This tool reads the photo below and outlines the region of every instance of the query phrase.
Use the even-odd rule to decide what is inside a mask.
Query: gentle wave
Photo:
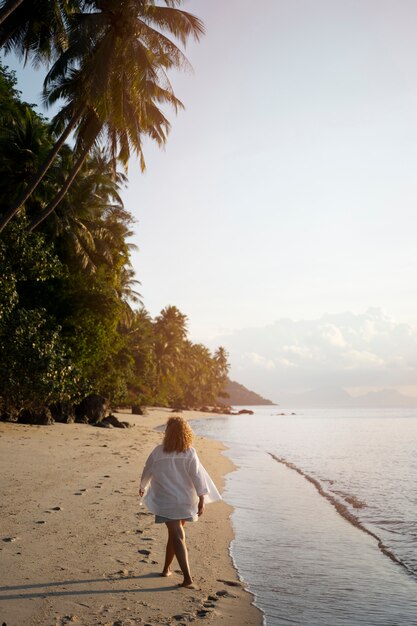
[[[403,568],[414,578],[416,578],[415,572],[383,543],[382,539],[378,535],[367,528],[358,517],[351,512],[347,506],[330,493],[325,490],[319,480],[308,474],[300,467],[284,458],[269,452],[267,453],[277,462],[282,464],[301,475],[315,487],[319,494],[330,502],[334,506],[338,513],[354,526],[375,539],[381,552]],[[359,500],[354,497],[344,493],[339,492],[347,503],[356,508],[365,508],[367,504]],[[327,482],[331,483],[334,481],[328,480]]]
[[[336,494],[341,496],[344,500],[354,508],[357,509],[361,509],[366,508],[367,504],[361,500],[360,500],[355,496],[346,493],[342,491],[336,490],[335,491]]]

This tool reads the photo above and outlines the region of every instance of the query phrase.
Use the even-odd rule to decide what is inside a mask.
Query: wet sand
[[[253,598],[238,578],[229,554],[229,546],[233,536],[230,520],[231,507],[223,502],[209,505],[199,523],[187,524],[186,530],[195,590],[177,588],[182,576],[177,569],[171,578],[160,577],[164,556],[166,530],[164,525],[154,525],[152,516],[139,503],[137,492],[140,475],[146,457],[163,436],[154,428],[164,423],[172,412],[162,409],[152,409],[146,417],[123,415],[123,419],[136,424],[132,429],[104,429],[81,424],[44,426],[34,426],[0,423],[0,476],[1,514],[0,553],[1,568],[0,601],[0,622],[12,626],[62,626],[70,623],[85,626],[176,625],[208,622],[214,626],[259,626],[262,622],[262,613],[252,605]],[[222,453],[222,443],[197,437],[195,446],[205,467],[221,491],[225,474],[233,470],[233,465]],[[206,417],[198,412],[185,412],[187,419]]]

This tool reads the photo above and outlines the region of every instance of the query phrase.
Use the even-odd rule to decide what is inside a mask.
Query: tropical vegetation
[[[0,3],[0,46],[47,68],[43,94],[46,104],[58,103],[62,106],[52,120],[47,120],[21,98],[14,74],[0,64],[0,415],[14,420],[24,411],[38,412],[58,404],[72,406],[93,392],[107,398],[111,405],[143,404],[189,406],[215,403],[226,383],[228,368],[227,354],[222,347],[212,354],[205,346],[189,341],[186,316],[174,306],[168,306],[153,320],[141,301],[131,261],[133,218],[123,204],[120,191],[127,182],[126,169],[130,155],[135,153],[144,169],[143,141],[147,136],[161,145],[166,141],[169,124],[164,112],[167,106],[182,107],[169,84],[167,70],[186,66],[186,57],[171,37],[184,44],[190,36],[198,38],[204,30],[200,20],[179,9],[180,0],[105,0],[89,1],[5,0]]]

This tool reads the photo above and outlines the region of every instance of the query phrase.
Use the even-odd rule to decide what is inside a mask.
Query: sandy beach
[[[230,519],[231,507],[222,502],[209,505],[200,521],[187,525],[187,541],[196,590],[177,588],[181,577],[177,570],[171,578],[160,577],[164,554],[166,529],[163,525],[155,525],[151,514],[139,505],[137,490],[140,473],[147,456],[163,436],[154,429],[163,424],[171,413],[166,409],[151,409],[145,417],[122,415],[135,426],[128,429],[105,429],[82,424],[43,426],[29,426],[0,422],[1,550],[0,622],[10,626],[60,626],[71,624],[86,626],[174,625],[203,620],[213,625],[257,626],[263,622],[261,612],[252,605],[253,599],[239,579],[229,554],[229,545],[233,535]],[[222,443],[197,437],[195,446],[205,466],[221,491],[225,475],[233,469],[232,463],[222,454]],[[185,415],[190,420],[205,415],[189,411]]]

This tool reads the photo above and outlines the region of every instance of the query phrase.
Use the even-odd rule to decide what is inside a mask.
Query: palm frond
[[[192,36],[197,42],[205,32],[204,25],[200,19],[190,13],[174,8],[171,6],[166,7],[155,5],[149,5],[146,11],[146,15],[151,23],[156,24],[159,28],[168,32],[180,41],[185,46],[189,37]]]

